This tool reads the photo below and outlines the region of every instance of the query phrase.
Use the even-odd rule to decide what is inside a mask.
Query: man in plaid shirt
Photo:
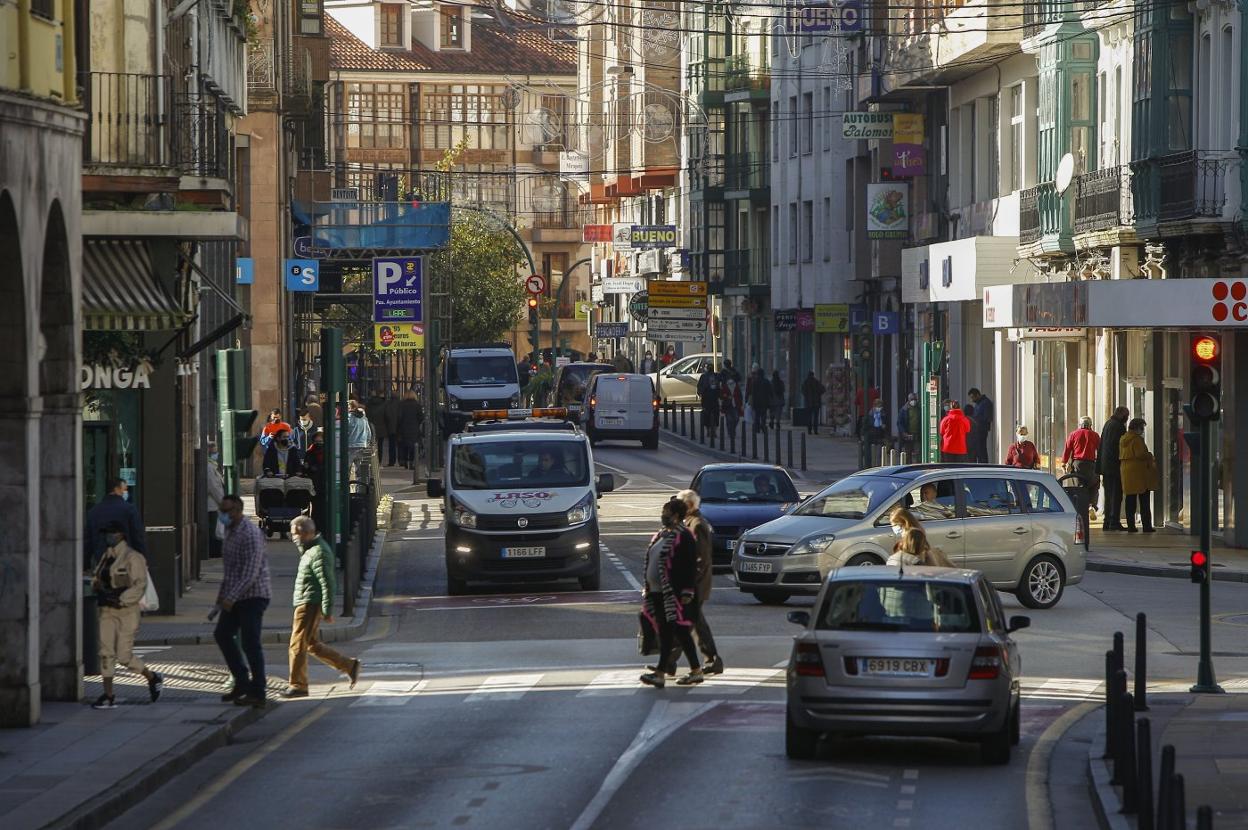
[[[219,511],[226,523],[223,545],[223,561],[224,573],[217,600],[220,616],[214,632],[214,637],[233,676],[234,684],[230,692],[222,696],[222,701],[261,708],[266,704],[266,679],[261,637],[263,617],[271,598],[271,584],[263,535],[257,525],[243,518],[243,502],[237,495],[229,494],[221,499]]]

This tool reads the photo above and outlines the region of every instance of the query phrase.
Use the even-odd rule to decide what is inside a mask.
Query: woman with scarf
[[[664,504],[661,517],[662,528],[651,540],[646,553],[643,613],[659,635],[659,663],[649,673],[641,675],[640,682],[659,688],[664,688],[667,675],[675,675],[677,658],[672,657],[675,646],[679,645],[691,667],[690,673],[679,679],[676,685],[693,685],[703,682],[704,678],[692,634],[692,625],[697,618],[696,541],[684,524],[688,506],[682,501],[673,498]]]

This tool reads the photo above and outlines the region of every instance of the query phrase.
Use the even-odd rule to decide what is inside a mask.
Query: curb
[[[264,709],[246,709],[218,727],[195,739],[193,743],[164,753],[110,787],[107,791],[84,802],[45,827],[67,830],[95,830],[104,826],[121,815],[174,778],[187,770],[215,750],[228,745],[237,733],[258,721],[276,708],[271,704]]]
[[[727,462],[750,463],[774,463],[769,461],[764,461],[761,457],[757,460],[724,450],[715,449],[665,428],[660,428],[661,439],[679,447],[696,451],[710,457]],[[796,468],[789,468],[782,464],[775,464],[791,472],[793,476],[804,480],[829,478],[834,479],[843,477],[850,474],[856,470],[834,471],[810,469],[803,471]]]
[[[1085,566],[1088,571],[1106,572],[1140,576],[1185,579],[1189,576],[1188,569],[1179,567],[1146,565],[1128,562],[1099,560],[1088,558]],[[1213,581],[1222,581],[1244,583],[1248,582],[1248,572],[1239,570],[1220,571],[1215,568],[1212,572]]]
[[[1093,807],[1102,830],[1134,830],[1134,823],[1121,813],[1121,802],[1116,789],[1110,783],[1112,777],[1109,760],[1101,757],[1099,747],[1103,747],[1105,740],[1105,727],[1103,722],[1097,729],[1088,752],[1088,766],[1089,786],[1092,796]]]

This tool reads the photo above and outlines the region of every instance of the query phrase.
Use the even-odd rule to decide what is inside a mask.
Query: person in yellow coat
[[[1143,435],[1146,424],[1142,418],[1134,418],[1129,423],[1127,432],[1120,438],[1119,452],[1122,486],[1126,499],[1126,519],[1128,532],[1136,532],[1135,515],[1138,506],[1143,533],[1154,533],[1151,510],[1151,493],[1158,486],[1158,472],[1153,454],[1148,450]]]

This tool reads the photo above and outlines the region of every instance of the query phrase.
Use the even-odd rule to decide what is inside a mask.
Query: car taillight
[[[656,398],[652,401],[653,407],[656,410],[660,408],[661,402],[659,399]]]
[[[1076,545],[1084,543],[1084,536],[1083,521],[1076,515],[1075,519],[1074,534],[1074,541]]]
[[[825,677],[825,671],[821,656],[817,645],[813,643],[797,643],[794,657],[795,671],[799,676],[816,677]]]
[[[1003,654],[1001,648],[997,646],[984,646],[976,649],[969,674],[968,679],[975,680],[995,679],[999,676],[1003,662]]]

